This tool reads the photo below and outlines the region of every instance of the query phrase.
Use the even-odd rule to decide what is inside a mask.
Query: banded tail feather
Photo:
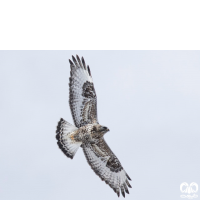
[[[79,128],[77,128],[63,119],[61,118],[59,122],[58,123],[56,133],[56,139],[58,140],[57,143],[59,147],[63,152],[66,156],[72,159],[76,153],[79,147],[81,146],[82,142],[78,142],[74,139],[74,135],[75,135],[78,129]]]

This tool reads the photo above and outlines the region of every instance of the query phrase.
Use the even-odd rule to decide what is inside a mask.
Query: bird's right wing
[[[83,57],[82,57],[81,61],[77,54],[76,56],[76,60],[74,56],[72,56],[73,63],[71,60],[69,60],[71,69],[70,74],[70,81],[69,85],[70,89],[69,102],[72,115],[74,122],[75,126],[79,128],[87,124],[98,123],[97,114],[97,99],[91,74],[89,67],[88,65],[87,68]]]
[[[85,144],[83,143],[82,145],[84,153],[89,164],[96,174],[112,188],[113,188],[114,192],[116,192],[119,197],[120,193],[120,189],[122,194],[125,198],[125,192],[129,193],[127,186],[131,188],[130,182],[129,184],[128,179],[131,180],[127,173],[126,173],[117,157],[115,156],[108,146],[104,139],[105,138],[101,138],[98,143],[99,144]]]

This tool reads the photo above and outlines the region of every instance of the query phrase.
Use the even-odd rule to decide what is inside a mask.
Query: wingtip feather
[[[76,55],[76,57],[80,66],[83,68],[81,61],[78,55]]]
[[[128,181],[129,180],[126,180],[126,184],[127,184],[129,188],[133,188],[132,187]]]
[[[117,192],[117,196],[120,197],[120,192]]]
[[[83,57],[81,58],[84,69],[86,70],[86,66],[84,58]]]
[[[89,66],[89,64],[87,67],[89,75],[91,76],[91,72]]]
[[[124,198],[125,198],[125,193],[123,189],[121,189],[121,192]]]
[[[129,191],[126,185],[127,184],[124,184],[124,188],[126,193],[129,194]]]
[[[127,173],[126,174],[127,178],[131,181],[131,178],[129,177]]]
[[[69,61],[70,65],[74,65],[72,61],[69,59]]]
[[[76,60],[74,56],[72,54],[72,59],[74,62],[75,64],[76,62]]]
[[[76,56],[77,60],[80,60],[79,56],[76,54]]]

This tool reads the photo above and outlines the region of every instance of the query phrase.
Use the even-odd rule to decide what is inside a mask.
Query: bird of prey
[[[69,82],[69,103],[71,112],[75,126],[69,123],[61,118],[57,126],[56,135],[57,143],[59,147],[67,157],[73,159],[73,158],[79,147],[82,147],[83,151],[88,163],[97,175],[110,186],[119,197],[121,192],[125,198],[125,192],[129,194],[128,187],[132,188],[128,180],[131,180],[118,159],[109,147],[105,141],[104,136],[109,130],[107,127],[99,124],[97,114],[97,98],[89,66],[86,66],[83,56],[80,61],[78,54],[76,57],[72,56],[73,63],[69,58],[70,68],[71,68]]]

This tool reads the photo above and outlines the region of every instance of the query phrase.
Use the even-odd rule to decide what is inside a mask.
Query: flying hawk
[[[73,63],[69,58],[70,68],[71,68],[69,82],[69,103],[73,119],[75,126],[69,123],[61,118],[57,126],[56,134],[57,143],[59,147],[67,157],[72,159],[80,146],[82,148],[88,163],[97,175],[111,187],[118,196],[120,196],[120,191],[125,198],[125,192],[129,194],[128,187],[132,188],[128,180],[131,180],[118,159],[109,147],[104,139],[104,134],[110,130],[106,127],[99,124],[97,116],[97,98],[91,74],[89,66],[86,66],[83,56],[81,60],[77,54],[76,59],[72,56]]]

